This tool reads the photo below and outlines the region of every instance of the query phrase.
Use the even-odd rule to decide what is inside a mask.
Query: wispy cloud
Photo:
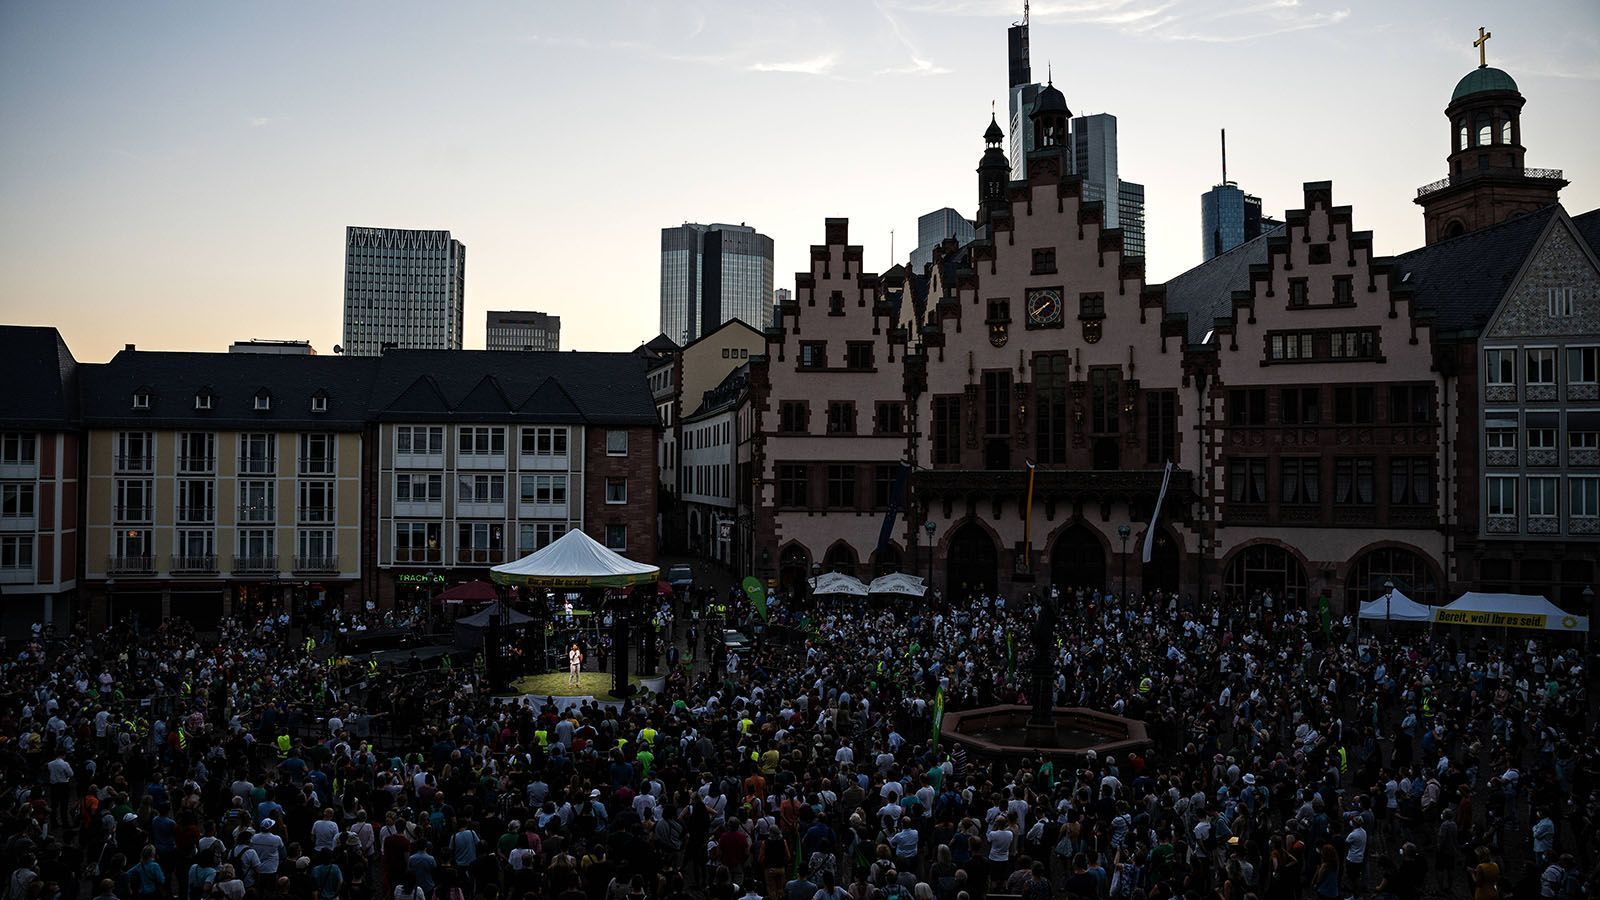
[[[1250,41],[1285,33],[1337,25],[1350,17],[1350,9],[1322,4],[1323,9],[1307,9],[1304,0],[1260,0],[1242,5],[1222,0],[1043,0],[1031,5],[1030,16],[1033,21],[1103,26],[1129,35],[1153,40],[1228,43]],[[1016,13],[1017,4],[1008,0],[890,0],[899,10],[934,15],[961,16],[1001,16]]]
[[[826,75],[835,67],[838,58],[836,53],[829,53],[806,59],[783,61],[760,61],[751,63],[745,67],[750,71],[803,74],[810,75]]]
[[[936,64],[923,56],[907,35],[898,20],[882,3],[875,0],[874,5],[888,24],[893,37],[907,53],[909,60],[907,64],[880,69],[874,74],[933,75],[946,74],[951,70]]]
[[[248,116],[245,120],[247,125],[252,128],[258,128],[265,127],[273,121],[271,118],[263,116]]]

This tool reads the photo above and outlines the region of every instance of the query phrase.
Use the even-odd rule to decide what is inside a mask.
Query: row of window
[[[460,456],[502,456],[506,454],[508,428],[503,426],[456,426],[456,450]],[[564,427],[522,426],[518,433],[520,454],[524,456],[567,458],[569,442],[569,429]],[[411,455],[440,455],[444,452],[445,426],[395,426],[395,453]],[[628,432],[624,429],[607,429],[606,434],[606,453],[612,456],[625,456],[628,452]]]
[[[1504,428],[1489,427],[1486,431],[1486,449],[1493,450],[1517,451],[1519,433],[1525,435],[1525,449],[1556,451],[1559,447],[1559,429],[1552,427],[1529,427],[1522,431],[1514,427]],[[1570,450],[1600,450],[1600,431],[1572,430],[1567,433],[1567,445]]]
[[[1231,503],[1319,506],[1327,497],[1336,505],[1356,507],[1373,506],[1378,500],[1380,463],[1373,457],[1338,457],[1328,467],[1321,458],[1284,457],[1277,460],[1277,480],[1272,480],[1268,458],[1232,457],[1227,464],[1227,496]],[[1388,504],[1398,506],[1426,506],[1434,503],[1434,472],[1432,459],[1425,457],[1395,457],[1388,460]],[[1332,474],[1331,486],[1323,482],[1326,474]]]
[[[1293,362],[1374,359],[1377,354],[1377,331],[1373,329],[1355,330],[1306,330],[1290,332],[1272,333],[1267,336],[1267,356],[1273,362]]]
[[[1523,350],[1523,383],[1527,385],[1556,385],[1558,348],[1527,348]],[[1596,384],[1600,371],[1600,346],[1566,347],[1567,384]],[[1485,350],[1485,366],[1486,380],[1489,385],[1517,385],[1517,362],[1518,350],[1513,347]]]
[[[1384,422],[1394,425],[1434,423],[1435,419],[1434,398],[1435,390],[1432,385],[1391,385],[1382,393],[1374,386],[1336,385],[1329,388],[1315,386],[1229,389],[1226,396],[1226,416],[1229,426],[1242,427],[1266,426],[1270,424],[1297,426],[1331,423],[1337,425],[1366,425],[1378,423],[1380,410]],[[1276,417],[1269,416],[1269,403],[1276,398]],[[1325,399],[1331,390],[1331,417]],[[1379,396],[1388,401],[1380,409]]]
[[[37,434],[25,432],[0,432],[0,466],[14,467],[23,466],[35,466],[37,462]]]
[[[216,565],[216,532],[210,529],[176,529],[173,569],[209,570]],[[277,530],[268,528],[238,530],[235,535],[234,553],[236,566],[277,569]],[[324,568],[337,559],[337,533],[331,529],[299,529],[295,532],[294,551],[299,560],[294,566],[301,568]],[[112,554],[126,568],[154,568],[155,531],[148,529],[119,529],[113,539]]]
[[[684,481],[682,493],[721,498],[730,498],[730,466],[726,464],[700,464],[684,466],[682,476]]]
[[[563,474],[525,474],[517,481],[519,502],[543,505],[566,505],[568,496],[568,476]],[[435,503],[443,501],[443,476],[436,473],[407,473],[395,474],[394,500],[398,503]],[[506,498],[506,476],[498,474],[464,474],[457,477],[456,501],[460,503],[503,503]],[[609,504],[624,504],[628,497],[628,479],[624,477],[606,477],[604,483],[605,502]]]
[[[828,401],[827,407],[826,433],[830,435],[854,435],[858,433],[857,426],[856,405],[855,401]],[[906,425],[904,402],[884,401],[876,403],[876,412],[872,433],[882,435],[904,434]],[[802,434],[808,431],[809,401],[782,401],[780,405],[780,432],[795,434]]]
[[[898,463],[857,464],[851,463],[820,464],[824,494],[816,499],[826,501],[820,504],[830,508],[855,510],[862,508],[861,501],[870,499],[871,509],[888,509],[899,467]],[[783,463],[776,466],[778,485],[778,503],[779,507],[808,508],[813,506],[812,476],[818,465],[803,463]],[[864,478],[869,478],[870,497],[860,490]]]
[[[180,432],[177,441],[176,471],[181,474],[207,474],[217,472],[218,434],[211,432]],[[276,474],[279,434],[272,432],[238,433],[236,440],[238,471],[242,474]],[[115,467],[118,472],[151,472],[155,470],[156,450],[155,432],[147,431],[126,431],[117,433]],[[335,474],[337,435],[327,433],[305,433],[298,436],[298,471],[302,474]]]
[[[1457,120],[1457,134],[1456,151],[1464,150],[1474,146],[1482,147],[1494,144],[1509,145],[1513,143],[1513,127],[1511,118],[1497,118],[1493,120],[1486,116],[1479,116],[1476,121],[1476,132],[1469,131],[1468,121],[1465,117]],[[1476,138],[1473,142],[1469,143],[1469,138]],[[1495,137],[1498,130],[1498,141]]]
[[[849,341],[846,345],[844,369],[856,371],[866,371],[874,369],[874,345],[870,342]],[[800,354],[799,361],[799,368],[816,370],[828,368],[828,341],[801,341],[799,347]]]
[[[397,563],[423,563],[443,561],[444,549],[442,545],[444,527],[440,522],[397,522],[394,527],[393,561]],[[455,530],[457,559],[463,554],[500,552],[505,550],[506,529],[500,523],[458,523]],[[565,534],[571,528],[567,522],[522,522],[516,524],[517,552],[524,554],[539,550]],[[623,552],[627,550],[627,525],[609,524],[604,527],[605,545],[610,549]]]
[[[685,428],[683,433],[684,449],[689,450],[703,449],[714,446],[724,445],[730,443],[732,431],[730,421],[725,421],[701,426],[692,426]]]
[[[1556,476],[1502,476],[1490,475],[1485,480],[1486,514],[1492,517],[1513,517],[1518,515],[1519,499],[1525,502],[1525,515],[1531,518],[1554,518],[1560,515],[1560,478]],[[1600,518],[1600,476],[1567,476],[1567,517],[1572,518]]]
[[[1354,304],[1353,291],[1353,275],[1335,275],[1332,279],[1332,304],[1336,306],[1348,306]],[[1309,288],[1309,279],[1301,277],[1289,278],[1289,307],[1294,308],[1302,308],[1310,305]],[[1327,244],[1312,245],[1309,262],[1313,264],[1327,264],[1330,260],[1330,250]]]
[[[217,395],[209,389],[202,389],[193,396],[194,410],[207,411],[214,409]],[[132,409],[142,411],[151,409],[155,396],[153,390],[141,389],[134,393],[132,400]],[[273,396],[269,389],[262,388],[253,396],[253,410],[258,411],[270,411],[273,407]],[[326,413],[328,409],[328,397],[325,391],[319,390],[309,398],[309,411],[313,413]]]
[[[115,480],[113,516],[119,522],[149,522],[155,520],[156,504],[155,483],[153,479],[120,479]],[[174,518],[180,522],[207,523],[216,521],[216,482],[211,479],[179,479],[174,505]],[[237,486],[237,522],[275,522],[276,518],[277,481],[268,479],[241,479]],[[298,482],[296,516],[298,522],[334,522],[336,518],[336,497],[335,482],[330,480],[303,480]]]

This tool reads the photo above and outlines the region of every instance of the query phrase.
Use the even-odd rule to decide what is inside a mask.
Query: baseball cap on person
[[[276,823],[274,819],[268,818],[262,820],[261,826],[265,830],[270,830],[275,827]]]

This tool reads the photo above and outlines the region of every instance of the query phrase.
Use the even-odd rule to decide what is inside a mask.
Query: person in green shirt
[[[655,756],[651,749],[651,745],[647,744],[642,744],[635,756],[635,761],[638,763],[640,768],[641,778],[648,779],[654,762]]]

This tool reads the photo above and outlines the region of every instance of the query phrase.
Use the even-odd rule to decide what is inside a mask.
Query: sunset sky
[[[845,216],[872,269],[882,270],[914,248],[916,216],[948,204],[970,214],[991,101],[1005,110],[1005,27],[1020,16],[1020,0],[460,4],[62,3],[0,3],[0,322],[57,325],[80,360],[103,361],[127,342],[151,349],[219,350],[243,338],[309,339],[324,354],[339,341],[345,225],[447,229],[467,246],[465,343],[481,348],[486,309],[535,309],[562,316],[564,349],[627,350],[658,332],[659,228],[685,221],[748,223],[776,240],[776,287],[791,286],[827,216]],[[1522,128],[1528,166],[1564,168],[1569,213],[1600,205],[1600,4],[1587,0],[1510,4],[1463,0],[1394,3],[1381,0],[1068,0],[1033,4],[1032,44],[1036,78],[1050,66],[1073,111],[1118,115],[1122,175],[1147,186],[1148,276],[1157,283],[1200,262],[1200,195],[1219,179],[1217,129],[1228,128],[1229,175],[1276,214],[1299,204],[1302,182],[1326,179],[1385,254],[1423,242],[1415,188],[1444,176],[1449,129],[1442,112],[1456,81],[1477,64],[1477,26],[1490,29],[1488,62],[1513,74],[1527,99]]]

